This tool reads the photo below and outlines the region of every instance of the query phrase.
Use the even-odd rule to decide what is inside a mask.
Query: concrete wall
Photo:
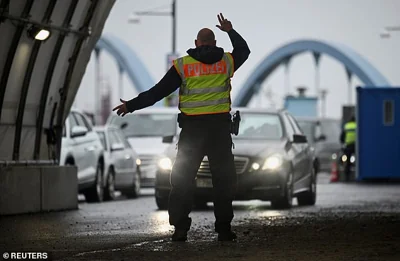
[[[0,166],[0,215],[5,215],[27,213],[73,209],[78,209],[78,194],[77,171],[76,167],[68,166],[4,166]]]

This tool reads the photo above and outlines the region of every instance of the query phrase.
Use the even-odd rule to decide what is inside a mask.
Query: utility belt
[[[180,128],[182,128],[187,124],[201,124],[199,125],[208,124],[213,124],[211,125],[219,124],[223,123],[225,126],[225,121],[227,125],[229,123],[230,133],[235,135],[237,136],[239,132],[239,127],[241,119],[239,111],[235,111],[237,112],[232,115],[229,113],[214,114],[206,115],[190,116],[182,114],[184,113],[180,113],[178,114],[178,118],[177,120]]]

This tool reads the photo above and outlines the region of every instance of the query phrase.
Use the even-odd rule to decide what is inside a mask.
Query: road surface
[[[80,203],[79,210],[54,213],[21,215],[0,217],[0,252],[46,252],[49,256],[49,260],[184,260],[313,260],[375,260],[400,261],[400,184],[358,184],[330,183],[326,174],[319,175],[317,205],[312,207],[299,207],[295,204],[292,210],[278,211],[271,209],[269,203],[257,201],[235,202],[235,217],[232,228],[239,234],[237,242],[217,242],[213,227],[213,211],[211,203],[208,209],[192,212],[193,226],[187,243],[171,242],[169,238],[173,229],[168,223],[168,215],[166,211],[158,211],[151,190],[144,191],[145,195],[137,199],[129,200],[121,198],[116,201],[97,204]]]

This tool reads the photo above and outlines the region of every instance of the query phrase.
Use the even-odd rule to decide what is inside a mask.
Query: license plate
[[[212,186],[212,180],[210,179],[197,179],[196,182],[197,187],[202,188],[211,188]]]

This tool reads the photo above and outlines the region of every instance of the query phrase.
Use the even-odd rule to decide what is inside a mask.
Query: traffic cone
[[[337,162],[335,161],[333,161],[331,167],[331,171],[330,182],[337,182],[339,179],[338,173]]]

